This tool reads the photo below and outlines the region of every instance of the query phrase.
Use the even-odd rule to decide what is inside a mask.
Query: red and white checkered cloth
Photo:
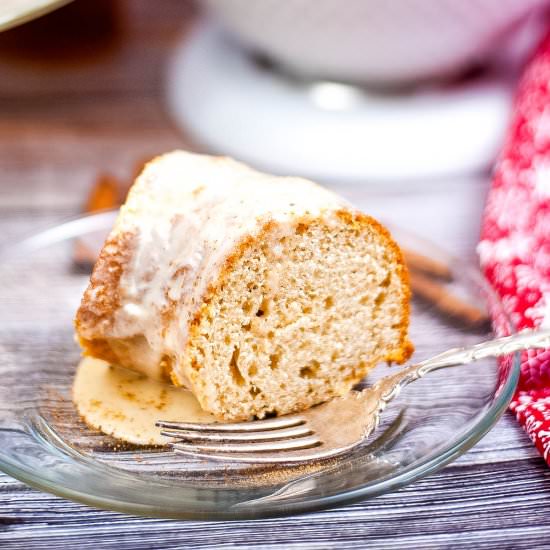
[[[527,66],[520,83],[505,144],[496,167],[485,210],[481,239],[478,249],[482,268],[501,298],[506,309],[518,329],[541,327],[550,328],[550,32],[542,42]],[[522,355],[520,380],[518,389],[510,408],[550,466],[550,350],[527,351]]]

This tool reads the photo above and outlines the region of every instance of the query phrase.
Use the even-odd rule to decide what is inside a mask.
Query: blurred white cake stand
[[[335,82],[300,80],[263,66],[212,23],[207,22],[198,26],[192,34],[177,47],[169,68],[167,91],[169,108],[176,122],[209,150],[236,157],[273,173],[302,175],[325,181],[383,183],[410,180],[438,179],[477,172],[489,168],[501,144],[510,108],[512,87],[509,78],[501,73],[470,80],[460,85],[425,87],[419,90],[384,95],[367,89]]]

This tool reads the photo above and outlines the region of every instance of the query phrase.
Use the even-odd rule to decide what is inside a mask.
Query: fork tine
[[[279,451],[285,451],[308,448],[318,446],[321,442],[317,436],[308,436],[282,441],[277,441],[258,443],[242,443],[228,444],[222,443],[216,444],[194,443],[172,443],[171,445],[174,450],[178,450],[190,452],[216,453],[255,453]]]
[[[168,437],[184,440],[222,442],[243,442],[266,441],[293,438],[313,434],[312,430],[306,424],[284,429],[269,430],[254,432],[207,432],[195,431],[173,430],[161,430],[161,435]]]
[[[169,421],[157,421],[155,426],[159,427],[174,430],[217,432],[254,432],[268,430],[274,430],[283,428],[287,428],[303,424],[305,423],[305,418],[298,416],[283,417],[278,418],[274,418],[265,420],[251,421],[239,423],[192,423]]]

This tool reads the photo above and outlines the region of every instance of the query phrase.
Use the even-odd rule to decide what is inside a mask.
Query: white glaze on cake
[[[166,354],[176,358],[185,348],[189,322],[200,304],[208,285],[215,281],[226,259],[244,237],[257,234],[263,223],[272,220],[278,222],[283,232],[286,224],[303,215],[323,216],[330,223],[332,213],[343,207],[350,208],[349,204],[335,194],[307,180],[291,177],[268,177],[262,173],[260,181],[256,171],[229,158],[213,158],[179,151],[162,156],[162,162],[151,162],[138,179],[127,200],[113,233],[134,235],[131,261],[124,272],[119,285],[119,306],[110,337],[127,338],[143,334],[147,343],[143,345],[143,360],[135,367],[149,376],[160,377],[160,359]],[[177,313],[167,327],[158,324],[162,311],[175,305]],[[187,385],[185,377],[177,368],[175,372],[180,384]]]

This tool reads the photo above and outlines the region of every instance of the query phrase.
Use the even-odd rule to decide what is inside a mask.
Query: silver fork
[[[301,413],[264,420],[235,423],[215,423],[209,424],[159,421],[155,424],[162,429],[161,434],[172,439],[170,445],[176,452],[197,458],[224,461],[251,463],[286,463],[307,462],[334,457],[349,451],[366,440],[379,423],[380,415],[388,403],[398,395],[403,387],[437,369],[467,364],[483,358],[503,356],[516,351],[537,348],[550,348],[550,330],[523,332],[515,335],[491,340],[469,347],[452,349],[379,380],[374,386],[360,391],[353,390],[345,396],[337,398]]]

